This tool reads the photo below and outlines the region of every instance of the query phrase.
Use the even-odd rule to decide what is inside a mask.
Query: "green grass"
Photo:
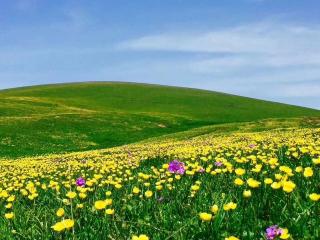
[[[20,88],[0,91],[0,157],[8,157],[12,158],[52,153],[58,153],[106,148],[135,142],[151,138],[198,128],[220,124],[253,121],[269,118],[294,118],[304,116],[320,116],[320,111],[311,109],[259,100],[203,90],[143,84],[107,82],[98,82],[94,83],[85,83],[50,85]]]

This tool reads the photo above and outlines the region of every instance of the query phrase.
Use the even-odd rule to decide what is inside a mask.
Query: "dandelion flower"
[[[212,217],[212,214],[203,212],[198,214],[200,215],[199,216],[202,221],[207,221],[205,222],[210,221],[211,221]]]

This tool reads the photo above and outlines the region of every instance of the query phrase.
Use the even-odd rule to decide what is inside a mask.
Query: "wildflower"
[[[8,213],[6,213],[5,216],[6,219],[13,219],[14,217],[14,213],[12,212]]]
[[[185,167],[184,163],[177,160],[173,160],[173,161],[169,163],[168,169],[171,173],[175,173],[183,175],[185,172]]]
[[[94,206],[96,210],[102,210],[102,209],[106,208],[107,205],[106,201],[100,200],[99,200],[95,202]]]
[[[271,185],[271,188],[275,189],[279,189],[281,187],[281,183],[277,182],[273,182]]]
[[[149,198],[152,197],[153,193],[153,192],[149,190],[145,192],[145,197]]]
[[[286,229],[281,229],[281,232],[280,239],[288,239],[290,236],[288,229],[284,228]]]
[[[82,204],[78,204],[77,203],[76,208],[81,209],[85,206]]]
[[[85,199],[87,196],[87,194],[83,193],[79,193],[79,197],[82,199]]]
[[[309,195],[309,198],[313,201],[319,201],[320,197],[320,194],[314,193],[313,193]]]
[[[198,191],[200,187],[198,186],[200,185],[192,185],[191,188],[192,191]]]
[[[252,194],[250,190],[245,190],[243,191],[243,195],[246,199],[247,198],[251,197]]]
[[[63,231],[65,228],[64,224],[62,222],[58,222],[51,227],[54,231],[59,232]]]
[[[223,165],[223,163],[219,161],[217,161],[213,164],[218,167],[224,166]]]
[[[287,192],[288,193],[292,192],[296,186],[296,184],[294,182],[290,181],[287,181],[283,182],[283,191]]]
[[[317,159],[313,159],[312,162],[316,165],[320,165],[320,157]]]
[[[70,219],[65,219],[60,222],[57,222],[56,224],[51,227],[54,231],[59,232],[60,232],[66,229],[67,230],[71,229],[72,227],[73,229],[74,224],[74,220]]]
[[[200,215],[199,216],[202,221],[211,221],[212,217],[212,214],[203,212],[198,214]]]
[[[219,212],[219,208],[216,204],[211,207],[211,212],[215,214],[217,214],[218,210]]]
[[[247,181],[248,185],[252,188],[258,188],[259,187],[261,183],[258,181],[252,178],[249,178]]]
[[[56,213],[57,216],[60,217],[64,216],[65,212],[63,208],[59,208]]]
[[[230,236],[230,237],[225,238],[225,240],[240,240],[240,239],[234,236]]]
[[[84,178],[81,177],[76,180],[76,185],[82,187],[84,187],[86,182]]]
[[[15,195],[11,195],[8,199],[7,197],[7,202],[13,202],[15,199]]]
[[[236,209],[237,205],[236,203],[230,202],[226,204],[223,206],[223,208],[226,212],[227,211]]]
[[[134,194],[139,194],[140,193],[140,189],[136,187],[134,187],[132,191]]]
[[[156,185],[156,190],[160,191],[164,188],[163,187],[162,185],[158,185],[157,187]]]
[[[235,184],[239,186],[243,185],[244,183],[242,179],[238,178],[237,177],[234,181],[234,185]]]
[[[12,208],[13,204],[12,206],[12,203],[9,203],[5,205],[5,208],[8,209]]]
[[[69,198],[72,199],[76,197],[77,195],[77,193],[75,192],[69,192],[65,195]]]
[[[111,208],[107,209],[106,208],[105,213],[108,215],[113,215],[115,211],[114,209],[109,209]]]
[[[308,168],[305,168],[303,173],[304,177],[309,178],[307,177],[312,177],[313,175],[313,171],[311,167],[306,167]]]
[[[112,205],[113,200],[111,199],[107,199],[105,200],[106,206]]]
[[[267,240],[271,240],[276,239],[279,235],[280,239],[288,239],[290,236],[288,229],[284,228],[280,228],[276,225],[275,225],[268,227],[266,230],[266,236]]]
[[[268,185],[273,183],[273,180],[270,178],[266,178],[264,181],[264,183]]]
[[[71,229],[74,225],[74,220],[70,219],[66,219],[61,222],[65,225],[66,230],[67,229]]]
[[[268,227],[266,230],[266,236],[267,240],[272,240],[276,238],[277,236],[281,235],[282,231],[282,229],[278,228],[278,226],[276,225],[275,225]]]
[[[138,236],[137,235],[133,235],[132,238],[132,240],[149,240],[149,237],[147,235],[143,234],[142,234]]]
[[[107,191],[105,194],[107,197],[112,195],[112,192],[111,191]]]
[[[235,171],[236,175],[241,176],[244,174],[245,174],[246,170],[245,172],[245,169],[241,168],[239,168],[235,169]]]

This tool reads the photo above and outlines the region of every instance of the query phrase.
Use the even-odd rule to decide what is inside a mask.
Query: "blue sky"
[[[320,0],[154,0],[104,0],[99,1],[37,0],[0,0],[0,88],[7,88],[28,85],[63,82],[94,81],[132,81],[201,88],[311,107],[320,109]]]

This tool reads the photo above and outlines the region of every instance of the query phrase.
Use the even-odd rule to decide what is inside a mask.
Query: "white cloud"
[[[282,54],[290,54],[297,51],[298,53],[320,51],[320,27],[295,26],[269,22],[264,22],[257,24],[252,24],[240,26],[222,30],[217,30],[205,32],[192,32],[170,33],[166,33],[154,35],[149,35],[139,38],[130,40],[120,43],[118,47],[122,49],[133,50],[151,50],[174,51],[197,52],[215,53],[216,52],[239,53],[253,53]]]
[[[148,35],[135,39],[128,40],[121,43],[117,47],[122,50],[141,51],[167,51],[193,54],[194,58],[188,57],[184,63],[177,63],[185,65],[185,72],[189,71],[200,79],[211,79],[212,84],[207,80],[206,85],[230,92],[252,96],[271,97],[308,97],[319,95],[320,73],[320,26],[313,26],[286,24],[268,21],[254,24],[248,24],[220,30],[213,30],[205,32],[176,32]]]

